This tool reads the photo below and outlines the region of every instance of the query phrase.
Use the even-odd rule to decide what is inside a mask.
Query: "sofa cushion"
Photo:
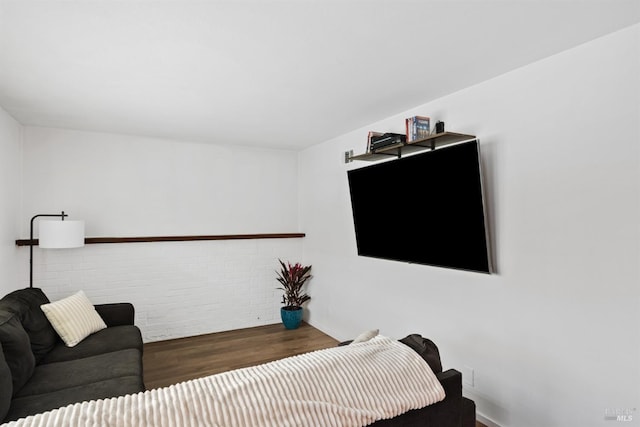
[[[31,378],[14,396],[20,397],[50,393],[56,391],[99,382],[112,378],[131,376],[137,376],[142,377],[142,363],[139,351],[134,349],[128,349],[75,360],[38,365],[35,369]],[[84,396],[77,395],[76,400],[86,400]]]
[[[55,302],[42,305],[41,307],[53,327],[68,347],[72,347],[76,345],[91,334],[107,327],[105,323],[82,290],[66,298]]]
[[[8,411],[11,404],[12,394],[13,389],[11,372],[5,360],[4,355],[1,344],[0,345],[0,422],[4,419]]]
[[[137,393],[144,391],[144,385],[140,376],[124,376],[122,377],[112,378],[89,384],[81,385],[48,393],[14,398],[9,412],[6,417],[5,422],[16,420],[20,418],[54,409],[71,404],[75,403],[82,399],[87,401]]]
[[[15,291],[3,297],[0,302],[0,306],[8,310],[19,314],[22,325],[29,337],[33,354],[37,363],[46,354],[59,342],[59,338],[57,334],[39,306],[50,302],[41,289],[37,288],[27,288]]]
[[[6,311],[0,311],[0,342],[6,362],[10,370],[12,379],[13,394],[15,395],[29,379],[34,371],[35,363],[35,359],[31,349],[29,338],[20,321],[18,314]]]
[[[134,325],[135,315],[135,307],[130,303],[111,303],[109,304],[96,304],[95,308],[108,327],[126,325]]]
[[[106,328],[91,335],[74,347],[67,347],[61,343],[52,350],[39,363],[44,364],[64,361],[93,356],[115,351],[127,349],[138,349],[142,354],[143,344],[140,329],[132,325],[126,325],[124,326],[115,326]]]

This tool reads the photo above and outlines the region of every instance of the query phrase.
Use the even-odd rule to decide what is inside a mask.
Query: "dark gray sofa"
[[[412,334],[398,341],[407,345],[416,351],[429,365],[444,389],[446,396],[444,400],[420,409],[412,410],[391,419],[375,421],[371,426],[378,427],[476,427],[476,407],[474,401],[462,396],[462,376],[460,372],[454,369],[443,370],[438,348],[432,341],[417,334]],[[353,341],[345,341],[338,345],[348,345]]]
[[[92,334],[74,347],[66,347],[39,307],[50,301],[40,288],[28,288],[12,292],[0,300],[0,422],[6,422],[77,402],[135,393],[144,391],[142,363],[142,340],[140,331],[134,324],[134,307],[127,303],[96,305],[96,310],[106,323],[107,328]]]

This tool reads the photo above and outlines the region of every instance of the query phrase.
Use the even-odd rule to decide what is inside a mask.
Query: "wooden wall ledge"
[[[129,243],[152,242],[165,242],[188,241],[217,240],[232,240],[255,239],[272,239],[295,238],[300,238],[305,237],[305,233],[270,233],[265,234],[249,234],[227,235],[201,235],[179,236],[165,236],[143,237],[89,237],[85,238],[85,244]],[[29,246],[32,244],[35,246],[39,244],[38,239],[34,239],[33,242],[29,239],[20,239],[15,241],[17,246]]]

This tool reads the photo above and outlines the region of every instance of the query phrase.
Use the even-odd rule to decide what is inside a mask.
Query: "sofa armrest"
[[[454,369],[450,369],[436,374],[436,376],[445,390],[446,398],[434,406],[436,419],[445,420],[453,425],[458,426],[462,425],[463,400],[462,393],[462,373]]]
[[[445,390],[446,396],[453,395],[462,395],[462,374],[458,371],[454,369],[449,369],[442,372],[436,373],[436,377],[440,382]]]
[[[126,325],[134,325],[135,309],[131,303],[114,303],[110,304],[101,304],[95,305],[95,309],[102,318],[108,327]]]
[[[411,410],[399,416],[390,419],[380,420],[370,425],[373,427],[467,427],[462,425],[463,417],[462,377],[460,372],[452,369],[443,372],[437,373],[436,376],[444,388],[446,396],[444,400],[420,409]]]

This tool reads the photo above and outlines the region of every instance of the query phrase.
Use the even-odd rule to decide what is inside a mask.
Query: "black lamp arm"
[[[33,251],[34,241],[33,230],[34,220],[39,217],[61,217],[63,221],[68,215],[63,212],[62,210],[61,214],[39,214],[32,217],[30,221],[30,268],[30,288],[34,287],[33,286]]]

